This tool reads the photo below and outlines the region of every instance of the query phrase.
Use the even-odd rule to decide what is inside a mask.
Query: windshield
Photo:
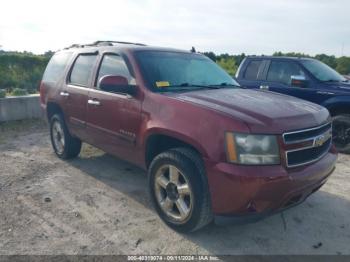
[[[214,62],[203,55],[195,53],[167,52],[168,51],[138,51],[136,56],[148,84],[153,91],[158,92],[182,90],[193,90],[207,88],[219,88],[239,86],[239,84]]]
[[[301,62],[308,71],[312,74],[319,80],[325,82],[342,82],[347,80],[337,72],[331,68],[327,65],[317,60],[302,60]]]

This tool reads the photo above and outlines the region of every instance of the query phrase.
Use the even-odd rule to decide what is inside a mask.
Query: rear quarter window
[[[60,79],[61,79],[63,75],[69,61],[72,55],[72,52],[66,52],[62,53],[56,53],[50,60],[47,66],[43,76],[43,81],[46,82],[56,82]]]
[[[257,80],[258,78],[258,74],[263,61],[261,60],[252,60],[254,61],[250,61],[246,69],[244,74],[244,78],[248,80]]]

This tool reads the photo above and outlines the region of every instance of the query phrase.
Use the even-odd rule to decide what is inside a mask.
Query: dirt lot
[[[79,158],[69,162],[62,161],[55,156],[49,143],[47,128],[44,123],[30,122],[21,126],[0,127],[0,255],[9,254],[235,254],[350,254],[350,157],[341,155],[335,173],[324,187],[302,204],[281,214],[275,215],[257,223],[222,227],[212,225],[201,231],[188,235],[182,235],[174,232],[162,223],[150,206],[147,192],[146,173],[139,169],[85,144]]]

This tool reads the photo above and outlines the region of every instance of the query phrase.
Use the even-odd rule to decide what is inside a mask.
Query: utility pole
[[[341,57],[344,56],[344,42],[342,43],[341,52]]]

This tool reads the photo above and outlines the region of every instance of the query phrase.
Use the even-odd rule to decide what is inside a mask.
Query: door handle
[[[92,105],[99,106],[101,105],[100,101],[99,101],[95,99],[89,99],[88,102],[88,104]]]
[[[261,85],[260,88],[262,90],[269,90],[269,86],[267,85]]]
[[[70,96],[69,95],[69,93],[64,91],[60,92],[60,95],[66,97]]]

